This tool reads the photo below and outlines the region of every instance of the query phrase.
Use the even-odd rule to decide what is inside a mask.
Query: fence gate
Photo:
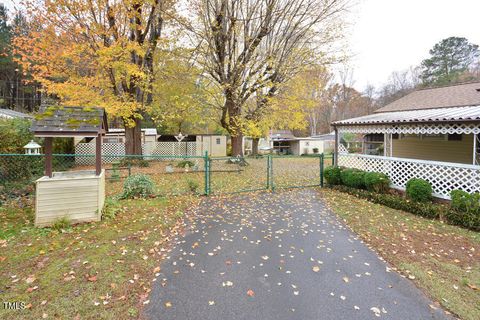
[[[324,158],[323,154],[312,156],[276,156],[270,155],[253,158],[226,157],[218,158],[209,158],[208,163],[208,170],[205,194],[214,194],[231,193],[264,190],[272,190],[284,188],[295,188],[304,187],[323,186],[323,176]]]

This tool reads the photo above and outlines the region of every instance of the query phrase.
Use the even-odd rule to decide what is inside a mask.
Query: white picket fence
[[[154,142],[150,143],[146,143],[142,144],[142,154],[146,156],[151,156],[150,159],[155,160],[155,156],[163,157],[166,156],[199,156],[201,151],[201,146],[196,144],[198,142]],[[125,155],[125,144],[121,143],[102,143],[102,163],[109,163],[121,160]],[[95,155],[95,143],[80,143],[75,146],[75,152],[76,156],[75,159],[77,165],[93,165],[95,162],[95,156],[84,156],[87,155]],[[162,160],[172,160],[169,158],[162,158]]]
[[[420,178],[429,181],[432,185],[433,191],[433,195],[440,198],[450,199],[450,192],[455,189],[459,189],[471,193],[476,192],[480,192],[480,166],[454,163],[422,160],[354,154],[339,154],[338,165],[351,168],[355,168],[366,171],[373,171],[385,173],[389,176],[393,187],[401,190],[405,189],[407,181],[412,178]]]

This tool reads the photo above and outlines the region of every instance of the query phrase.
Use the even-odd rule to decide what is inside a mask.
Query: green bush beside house
[[[387,175],[377,172],[366,172],[356,169],[350,169],[338,167],[326,167],[324,173],[328,185],[337,190],[348,193],[367,200],[396,209],[405,211],[431,219],[441,219],[451,224],[461,226],[473,230],[480,231],[480,193],[476,193],[470,194],[464,191],[454,189],[451,193],[451,201],[450,205],[432,202],[432,187],[430,183],[423,179],[413,178],[408,181],[406,187],[406,198],[390,192],[390,181]]]
[[[432,200],[432,194],[433,190],[431,185],[428,181],[421,179],[415,178],[411,178],[413,179],[408,180],[406,184],[406,193],[409,198],[415,201],[422,202],[426,202]]]

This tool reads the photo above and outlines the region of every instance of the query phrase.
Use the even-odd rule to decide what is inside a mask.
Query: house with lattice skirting
[[[480,82],[417,90],[377,110],[375,114],[332,122],[336,135],[335,142],[335,163],[340,166],[356,168],[367,171],[376,171],[385,173],[390,177],[393,188],[404,189],[408,180],[414,177],[425,179],[431,183],[436,197],[449,199],[451,190],[460,189],[469,192],[480,192]],[[350,154],[340,143],[341,136],[346,133],[355,133],[364,135],[362,153]]]

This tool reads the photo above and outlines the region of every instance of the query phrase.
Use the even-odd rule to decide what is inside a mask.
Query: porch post
[[[96,174],[98,177],[101,173],[102,157],[102,136],[103,135],[99,134],[98,135],[96,138],[96,151],[95,155],[96,157]]]
[[[389,156],[392,157],[393,157],[393,135],[391,132],[389,136],[390,138],[390,152]]]
[[[475,165],[477,164],[477,144],[478,134],[473,134],[473,160],[472,164]]]
[[[53,138],[51,137],[46,137],[44,141],[46,143],[44,144],[45,150],[45,175],[51,178],[53,176],[52,169],[52,162],[53,154],[52,156],[53,150]]]
[[[387,139],[388,141],[387,135],[388,134],[384,133],[384,142],[383,155],[384,157],[387,156]]]
[[[337,127],[334,128],[335,134],[335,140],[334,157],[334,161],[333,165],[336,166],[338,165],[339,144],[339,140],[338,131]]]

